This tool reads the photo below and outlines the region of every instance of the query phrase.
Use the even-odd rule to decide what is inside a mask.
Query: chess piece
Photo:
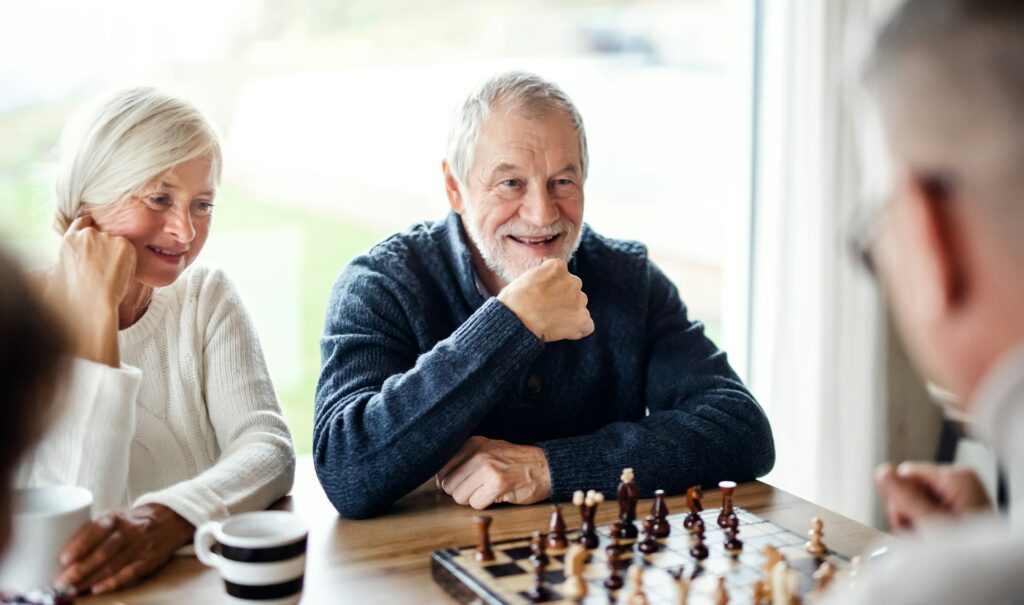
[[[655,499],[652,508],[651,514],[654,519],[654,535],[658,538],[667,538],[670,534],[670,526],[667,519],[669,512],[665,500],[665,494],[664,490],[655,490]]]
[[[643,567],[640,565],[631,565],[628,571],[628,575],[631,587],[627,602],[630,605],[647,605],[648,601],[645,593],[643,590]]]
[[[581,544],[573,544],[569,548],[565,556],[565,564],[564,573],[566,578],[561,587],[561,591],[567,598],[579,600],[587,595],[587,585],[583,578],[583,569],[587,555],[586,548]]]
[[[734,514],[733,507],[733,495],[737,484],[732,481],[722,481],[718,483],[722,496],[722,507],[717,520],[718,526],[725,528],[729,517]]]
[[[771,601],[772,605],[795,605],[799,603],[797,592],[800,582],[800,573],[789,566],[784,559],[776,563],[772,569],[770,578],[772,599]]]
[[[532,553],[530,559],[535,579],[534,586],[529,595],[534,601],[544,601],[550,593],[544,584],[544,575],[549,559],[545,552],[545,536],[539,531],[533,533],[531,544],[531,549]]]
[[[823,521],[817,517],[812,518],[812,528],[808,533],[811,539],[806,544],[806,551],[817,559],[822,559],[828,554],[828,550],[822,539],[824,535],[823,526]]]
[[[762,570],[765,575],[770,575],[771,571],[779,561],[784,560],[784,557],[777,548],[769,544],[764,546],[761,550],[760,553],[763,559]]]
[[[582,491],[578,491],[574,493],[573,503],[580,507],[581,517],[581,527],[578,542],[584,545],[589,549],[596,548],[598,544],[599,540],[596,530],[595,519],[598,505],[603,501],[603,494],[590,490],[584,495]]]
[[[612,526],[609,533],[610,544],[606,548],[606,555],[610,557],[612,553],[621,554],[623,551],[623,547],[621,543],[621,539],[618,531],[620,523],[616,522]]]
[[[621,525],[619,529],[620,538],[632,539],[637,537],[638,532],[634,522],[636,518],[636,508],[639,497],[639,489],[634,480],[633,468],[625,468],[622,473],[616,494],[619,506],[619,521]]]
[[[738,518],[734,513],[726,519],[726,527],[724,533],[726,540],[723,546],[728,555],[735,559],[741,554],[743,547],[743,542],[738,539],[739,530],[738,527],[739,523]]]
[[[820,565],[813,575],[813,579],[816,581],[816,591],[823,592],[826,590],[833,580],[835,575],[835,569],[832,564],[826,561]]]
[[[714,595],[714,601],[715,605],[727,605],[730,599],[726,584],[725,577],[719,575]]]
[[[681,566],[677,568],[668,570],[668,572],[673,579],[676,589],[676,605],[687,605],[688,597],[691,585],[689,579],[685,577],[685,568]]]
[[[549,525],[549,531],[547,541],[548,548],[555,549],[563,549],[567,547],[568,543],[566,536],[566,526],[561,511],[560,505],[553,505]]]
[[[541,561],[546,566],[549,562],[549,558],[545,551],[545,538],[544,534],[536,530],[532,535],[530,548],[532,553],[530,557],[531,562],[536,561]]]
[[[702,491],[699,485],[688,488],[686,497],[689,513],[685,518],[683,524],[684,528],[690,529],[692,525],[701,519],[700,513],[703,509],[700,499],[702,496]]]
[[[708,549],[704,542],[705,540],[705,533],[703,523],[695,524],[691,529],[692,546],[689,553],[700,562],[708,558]]]
[[[753,584],[751,590],[752,594],[751,601],[752,605],[765,605],[765,603],[770,603],[771,597],[771,593],[767,582],[761,579],[757,579]]]
[[[650,554],[658,551],[660,546],[655,536],[654,528],[655,522],[654,517],[648,516],[643,523],[643,529],[644,535],[643,539],[638,546],[638,550],[645,554]]]
[[[491,516],[483,515],[479,515],[474,517],[477,529],[477,547],[474,556],[475,560],[479,562],[484,562],[493,561],[495,557],[491,545],[489,534],[489,530],[492,520]]]
[[[608,547],[607,551],[607,566],[609,575],[604,582],[604,586],[610,590],[617,590],[621,588],[624,582],[619,569],[621,551],[616,548]],[[618,541],[618,536],[612,532],[611,536],[613,540]]]

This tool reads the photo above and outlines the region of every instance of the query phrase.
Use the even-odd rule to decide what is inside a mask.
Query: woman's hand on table
[[[196,528],[168,507],[158,504],[148,504],[125,511],[110,512],[89,523],[76,533],[60,553],[60,560],[65,569],[55,578],[56,583],[73,587],[79,592],[90,590],[95,594],[116,590],[137,581],[156,570],[168,561],[176,550],[190,542]]]

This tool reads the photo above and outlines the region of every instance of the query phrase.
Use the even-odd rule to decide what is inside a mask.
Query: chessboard
[[[850,568],[850,559],[829,549],[823,560],[807,553],[807,538],[770,522],[740,507],[734,507],[744,548],[736,558],[731,556],[724,550],[725,534],[717,521],[721,509],[707,509],[700,513],[706,527],[705,542],[710,556],[700,563],[690,555],[691,537],[683,525],[685,513],[667,516],[671,532],[668,537],[657,539],[662,548],[651,554],[642,554],[637,548],[638,540],[623,540],[619,564],[625,578],[626,568],[635,564],[643,566],[643,586],[648,603],[678,603],[676,583],[669,572],[683,568],[684,576],[691,579],[687,604],[715,604],[719,577],[723,578],[729,594],[729,605],[752,603],[752,584],[764,577],[762,549],[770,545],[782,554],[792,569],[799,572],[800,584],[797,595],[810,595],[816,586],[813,574],[825,559],[840,573]],[[543,603],[616,603],[625,601],[630,588],[628,579],[623,588],[611,592],[602,584],[609,575],[606,548],[610,542],[608,525],[597,526],[598,547],[588,551],[583,574],[587,587],[587,596],[578,601],[565,598],[559,591],[564,580],[565,550],[547,549],[550,561],[545,570],[545,580],[549,590],[545,598],[538,600],[529,596],[535,581],[530,562],[530,536],[493,543],[494,561],[480,562],[475,561],[473,546],[435,551],[432,556],[432,574],[435,581],[460,602],[502,605]]]

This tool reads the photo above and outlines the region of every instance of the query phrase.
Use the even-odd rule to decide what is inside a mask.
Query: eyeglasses
[[[878,280],[878,270],[875,252],[880,234],[883,219],[891,207],[892,200],[890,195],[884,202],[863,205],[860,212],[852,221],[853,226],[848,243],[850,251],[872,278]],[[932,202],[945,202],[952,199],[953,179],[948,175],[940,173],[923,173],[919,178],[927,199]]]

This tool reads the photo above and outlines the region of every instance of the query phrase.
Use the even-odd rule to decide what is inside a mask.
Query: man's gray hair
[[[949,170],[963,193],[987,206],[996,224],[1019,232],[1024,214],[1024,0],[907,0],[896,10],[877,35],[865,72],[866,79],[887,118],[890,146],[907,164],[918,170]],[[1011,238],[1024,241],[1024,233],[1014,233]]]
[[[566,93],[555,84],[534,74],[518,71],[510,71],[490,78],[477,87],[466,99],[456,113],[449,136],[447,152],[447,161],[455,177],[464,184],[472,164],[482,125],[489,114],[497,105],[502,104],[508,109],[524,112],[528,117],[542,117],[554,112],[563,112],[568,116],[578,135],[582,178],[586,179],[588,164],[588,150],[583,120],[575,105]]]

